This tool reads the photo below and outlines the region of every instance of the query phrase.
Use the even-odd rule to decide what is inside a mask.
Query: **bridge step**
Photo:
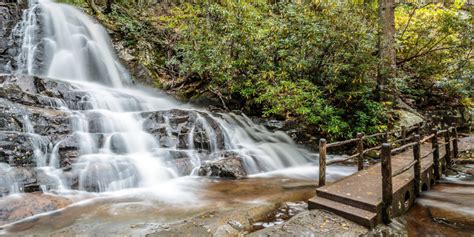
[[[308,207],[310,210],[315,209],[321,209],[326,210],[343,217],[356,223],[364,226],[368,228],[374,228],[377,224],[377,213],[371,212],[348,205],[337,202],[321,197],[316,196],[308,200]]]
[[[325,189],[325,187],[321,187],[323,188],[319,188],[316,190],[317,196],[331,200],[341,203],[344,203],[352,206],[358,208],[371,212],[377,212],[379,207],[379,205],[375,205],[370,203],[360,201],[350,197],[351,196],[343,196],[339,194]]]

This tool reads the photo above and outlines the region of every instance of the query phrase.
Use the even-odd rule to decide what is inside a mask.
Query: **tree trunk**
[[[105,14],[108,14],[112,12],[112,8],[113,0],[107,0],[106,3],[106,7],[104,11]]]
[[[378,0],[379,28],[379,56],[381,60],[381,64],[379,67],[377,82],[379,95],[378,96],[380,100],[387,100],[390,93],[389,87],[391,79],[395,77],[396,71],[396,57],[394,45],[395,43],[394,34],[395,36],[395,20],[394,18],[395,0]]]
[[[89,8],[93,11],[91,12],[95,15],[100,12],[97,6],[94,1],[95,0],[87,0],[87,2],[89,6]]]

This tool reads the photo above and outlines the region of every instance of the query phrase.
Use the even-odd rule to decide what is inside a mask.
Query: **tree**
[[[88,0],[86,1],[89,7],[94,15],[98,15],[96,14],[100,12],[100,11],[96,4],[94,0]]]
[[[396,73],[396,61],[395,42],[394,38],[395,32],[395,19],[394,15],[395,7],[395,0],[379,0],[378,3],[379,34],[379,44],[378,48],[379,52],[379,56],[381,60],[381,64],[379,68],[378,76],[377,80],[378,90],[377,89],[379,100],[386,100],[389,93],[389,88],[390,79],[394,78]]]
[[[112,8],[113,0],[107,0],[106,3],[106,7],[104,11],[105,14],[108,14],[112,12]]]

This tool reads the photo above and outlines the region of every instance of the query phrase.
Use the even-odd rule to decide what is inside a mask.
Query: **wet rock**
[[[207,152],[223,149],[225,148],[223,131],[219,124],[218,120],[207,113],[194,110],[182,110],[175,109],[166,111],[145,112],[141,114],[145,120],[143,124],[144,130],[148,131],[158,139],[162,147],[175,147],[178,149],[196,149],[200,151]]]
[[[72,203],[69,199],[62,197],[51,195],[45,194],[33,193],[31,194],[23,194],[19,197],[15,196],[5,197],[7,198],[0,199],[0,226],[9,223],[37,214],[56,210],[64,207]]]
[[[380,152],[375,150],[370,150],[372,151],[369,151],[365,153],[364,154],[365,157],[368,157],[374,159],[379,159]]]
[[[280,225],[276,225],[249,234],[248,236],[254,237],[261,236],[304,236],[308,235],[321,236],[359,236],[368,232],[367,229],[332,213],[320,210],[313,210],[309,211],[305,211],[292,218],[287,222]]]
[[[0,77],[0,81],[2,81],[2,87],[0,87],[0,97],[19,104],[41,108],[58,108],[66,106],[71,109],[78,110],[86,110],[91,108],[90,101],[88,101],[87,93],[80,90],[68,82],[52,80],[38,77],[22,75],[5,75]]]
[[[65,138],[58,144],[59,166],[62,168],[69,168],[76,160],[81,154],[80,149],[81,151],[81,143],[88,139],[92,139],[94,144],[98,144],[98,147],[94,147],[88,146],[89,153],[94,153],[98,152],[99,147],[103,146],[104,140],[104,134],[96,133],[98,134],[91,134],[85,137],[78,133],[73,134],[69,135]]]
[[[0,156],[3,162],[22,167],[23,166],[34,166],[36,161],[35,161],[33,145],[34,143],[38,142],[41,147],[40,148],[46,149],[48,142],[47,137],[34,137],[30,134],[23,133],[17,132],[0,132]]]
[[[48,114],[43,112],[39,113],[40,112],[35,112],[29,116],[35,133],[52,138],[51,140],[56,141],[61,140],[67,135],[71,133],[72,131],[70,120],[67,114],[61,113],[57,113],[53,116],[48,116]]]
[[[226,223],[228,224],[233,228],[239,231],[243,230],[244,227],[243,226],[241,223],[235,220],[231,220]]]
[[[13,192],[24,191],[31,191],[29,190],[24,190],[24,186],[31,186],[37,182],[35,169],[28,167],[27,168],[21,167],[12,167],[6,164],[0,163],[0,197],[9,194]]]
[[[195,164],[194,166],[189,158],[183,158],[174,160],[173,165],[174,165],[178,171],[179,174],[183,176],[188,175],[190,175],[195,167]]]
[[[0,2],[0,73],[9,73],[12,69],[12,65],[16,65],[16,58],[21,42],[20,38],[16,38],[12,34],[15,26],[21,19],[23,10],[27,7],[27,1],[21,1],[23,0],[17,2],[3,1]]]
[[[137,187],[140,181],[139,173],[136,167],[128,160],[115,157],[107,157],[103,158],[91,157],[81,157],[73,166],[70,176],[70,183],[72,188],[75,189],[84,190],[90,192],[101,192],[127,188]]]
[[[124,154],[127,152],[127,148],[124,140],[120,134],[113,134],[110,139],[110,147],[111,151],[117,154]]]
[[[229,152],[220,153],[221,159],[213,161],[209,161],[200,167],[198,173],[201,176],[205,176],[235,179],[239,178],[243,178],[247,176],[247,173],[244,167],[242,160],[237,153]]]
[[[284,128],[286,124],[285,123],[284,121],[278,120],[269,120],[264,123],[264,126],[271,130],[280,130]]]

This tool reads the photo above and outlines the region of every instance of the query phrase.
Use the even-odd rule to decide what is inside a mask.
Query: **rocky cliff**
[[[16,63],[16,56],[18,55],[19,49],[21,46],[21,35],[15,34],[14,30],[18,23],[21,19],[23,12],[27,7],[27,0],[0,0],[0,73],[9,73]]]

